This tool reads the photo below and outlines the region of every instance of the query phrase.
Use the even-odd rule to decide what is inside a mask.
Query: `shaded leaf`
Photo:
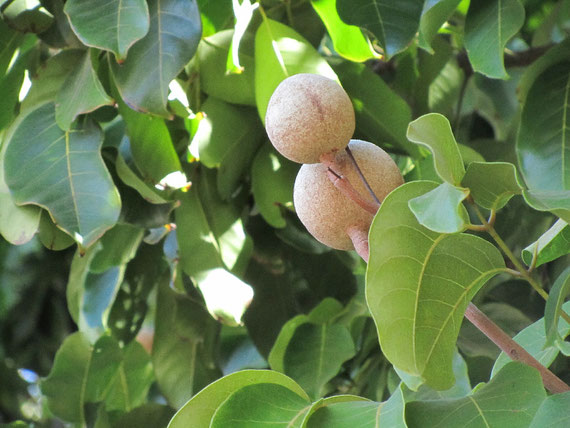
[[[524,329],[513,338],[518,343],[544,366],[549,367],[559,353],[559,349],[554,347],[545,347],[546,339],[544,318],[540,319]],[[512,360],[503,351],[497,359],[493,367],[491,376],[495,375],[507,364]],[[570,326],[563,318],[558,324],[558,332],[561,337],[566,337],[570,332]],[[567,314],[570,310],[570,301],[563,305],[563,309]]]
[[[522,258],[525,263],[530,266],[532,262],[535,251],[537,255],[535,265],[536,267],[563,256],[570,253],[570,227],[566,221],[559,220],[536,241],[527,247],[522,252]]]
[[[228,199],[235,190],[243,174],[250,164],[262,138],[265,134],[255,110],[242,107],[237,107],[210,96],[202,106],[205,116],[200,122],[191,144],[197,145],[200,161],[209,168],[218,168],[217,181],[218,192],[223,199]]]
[[[102,133],[93,123],[87,122],[81,127],[70,132],[61,131],[55,122],[55,110],[53,104],[46,104],[27,115],[15,131],[8,145],[5,158],[5,180],[17,204],[35,204],[46,208],[61,228],[74,237],[79,244],[85,247],[89,246],[117,221],[120,209],[120,201],[118,193],[102,160],[100,150],[103,138]],[[30,168],[36,172],[32,180],[28,173]]]
[[[264,220],[272,226],[276,228],[285,228],[286,222],[282,212],[286,208],[292,208],[293,204],[293,186],[295,178],[299,169],[299,165],[281,156],[267,140],[261,147],[257,153],[252,164],[251,175],[252,182],[251,186],[256,205]]]
[[[0,76],[4,76],[7,71],[16,50],[20,45],[24,37],[24,34],[9,27],[7,23],[3,20],[0,20]]]
[[[333,67],[351,99],[355,110],[356,126],[371,141],[377,144],[389,143],[401,148],[413,156],[418,156],[419,152],[416,146],[408,141],[406,137],[406,130],[411,118],[411,111],[409,105],[398,95],[374,72],[364,65],[344,62]]]
[[[90,267],[90,271],[96,273],[105,271],[111,267],[127,264],[134,256],[142,240],[144,229],[126,224],[118,224],[106,233],[100,240],[101,248],[97,253],[91,263]]]
[[[326,427],[333,428],[356,426],[366,428],[375,428],[378,411],[379,403],[367,400],[361,397],[346,395],[339,395],[325,398],[315,402],[309,411],[305,419],[306,423],[302,424],[308,428]]]
[[[565,392],[548,396],[541,404],[535,415],[529,428],[540,428],[544,427],[555,428],[562,428],[567,427],[570,423],[570,415],[568,412],[568,408],[570,408],[570,392]]]
[[[215,352],[220,325],[215,321],[199,302],[188,296],[179,294],[169,288],[169,280],[164,276],[159,283],[155,324],[155,332],[152,350],[152,361],[157,381],[161,391],[171,405],[175,408],[179,408],[198,391],[218,378],[222,374],[215,364]]]
[[[277,384],[257,383],[240,388],[228,397],[216,411],[210,424],[211,428],[223,428],[231,426],[237,428],[250,428],[254,426],[265,426],[269,425],[277,427],[301,427],[304,416],[310,407],[310,402],[288,388]]]
[[[255,93],[257,109],[263,122],[270,97],[281,81],[290,76],[300,73],[310,73],[319,74],[334,80],[338,80],[336,75],[326,61],[304,38],[291,28],[279,22],[269,19],[265,19],[256,32],[255,41]]]
[[[208,37],[223,30],[230,23],[231,23],[234,17],[231,0],[197,0],[202,20],[203,30],[203,38]]]
[[[518,179],[515,166],[509,163],[503,162],[471,162],[468,167],[465,175],[462,181],[462,185],[469,188],[470,194],[475,202],[482,207],[491,210],[498,210],[504,207],[507,203],[514,195],[521,194],[522,188]]]
[[[449,121],[443,116],[437,113],[429,113],[411,122],[408,127],[407,134],[407,138],[411,141],[415,143],[429,148],[434,157],[435,168],[439,176],[445,181],[453,185],[459,186],[465,173],[463,162],[458,146],[453,135]]]
[[[566,131],[569,126],[570,117],[567,113],[570,97],[570,63],[566,62],[551,67],[542,73],[535,81],[529,91],[523,108],[517,140],[517,152],[520,168],[530,191],[557,191],[570,190],[570,139]],[[566,202],[570,201],[566,194]]]
[[[449,427],[469,426],[502,427],[506,425],[515,428],[527,428],[546,395],[539,373],[534,369],[519,362],[512,362],[503,368],[488,384],[481,386],[471,395],[465,398],[430,401],[418,401],[406,404],[406,420],[410,428]]]
[[[523,25],[525,14],[524,6],[517,0],[481,0],[470,4],[465,23],[465,44],[470,62],[474,70],[490,77],[506,79],[508,76],[504,67],[504,50],[509,39],[515,35]]]
[[[563,349],[570,349],[569,344],[566,343],[559,333],[559,320],[563,311],[562,307],[566,298],[570,293],[570,265],[558,276],[551,289],[546,303],[544,320],[545,322],[546,340],[545,347],[552,346],[556,344]]]
[[[357,26],[348,25],[343,22],[338,14],[336,6],[337,0],[311,0],[311,4],[325,25],[332,40],[335,51],[343,57],[352,61],[361,62],[380,56],[375,53],[370,43]]]
[[[410,200],[408,204],[410,209],[414,214],[419,223],[423,226],[433,231],[441,233],[454,233],[464,231],[469,222],[469,217],[466,208],[462,203],[468,195],[468,190],[456,187],[446,182],[444,182],[434,189],[420,196]]]
[[[396,3],[385,0],[337,0],[337,8],[339,15],[344,22],[362,27],[371,32],[378,40],[388,57],[392,56],[406,47],[412,40],[418,30],[423,4],[422,0],[401,0]]]
[[[246,33],[240,42],[239,58],[244,69],[242,73],[226,73],[226,63],[233,35],[233,30],[223,30],[201,40],[196,54],[197,68],[200,80],[200,89],[209,95],[230,103],[255,106],[255,86],[254,78],[255,74],[254,49],[254,40],[250,33]]]
[[[65,3],[64,12],[68,16],[72,27],[77,36],[85,45],[106,50],[112,51],[119,61],[123,61],[127,54],[128,49],[137,41],[146,35],[149,29],[149,13],[146,1],[142,0],[107,0],[99,1],[95,8],[91,0],[71,0]]]
[[[130,107],[136,110],[170,118],[170,113],[166,110],[169,82],[173,80],[195,53],[201,36],[201,29],[200,16],[195,0],[150,0],[148,3],[150,19],[150,26],[147,35],[132,46],[128,57],[122,65],[113,64],[112,67],[121,97]]]
[[[249,385],[254,385],[258,384],[280,386],[284,389],[289,390],[309,405],[309,398],[303,390],[292,380],[288,377],[278,372],[266,370],[244,370],[226,376],[212,383],[197,394],[190,400],[179,410],[170,423],[169,428],[185,428],[191,426],[209,426],[211,420],[218,409],[234,392]]]
[[[110,105],[113,101],[106,93],[98,77],[92,61],[95,51],[86,51],[74,70],[72,70],[58,92],[55,99],[56,111],[56,121],[60,128],[64,130],[69,131],[73,122],[78,115],[91,112],[104,105]]]
[[[83,423],[85,419],[83,406],[86,395],[86,378],[89,367],[91,355],[91,346],[82,333],[77,332],[66,338],[56,354],[55,360],[49,375],[41,383],[41,391],[47,399],[47,404],[51,412],[62,419],[69,422]]]
[[[174,414],[172,407],[151,402],[138,407],[127,413],[123,414],[112,424],[113,428],[137,428],[143,426],[162,427],[166,427]]]
[[[473,235],[461,234],[446,235],[434,232],[421,226],[408,207],[408,201],[435,188],[437,183],[425,182],[411,182],[396,189],[383,201],[370,230],[370,260],[367,271],[366,295],[368,304],[378,329],[381,348],[386,357],[397,367],[411,374],[421,376],[428,385],[436,389],[446,389],[453,385],[452,361],[457,337],[465,309],[469,301],[487,280],[504,269],[504,261],[498,250],[488,242]]]
[[[55,225],[51,219],[48,212],[44,210],[41,215],[38,233],[39,238],[43,245],[48,249],[55,251],[66,249],[75,243],[75,242],[71,236],[64,232]]]
[[[568,223],[570,220],[570,190],[523,190],[523,196],[527,204],[538,211],[549,211],[556,215]]]
[[[425,2],[422,13],[420,22],[419,41],[419,46],[427,50],[428,52],[433,53],[432,42],[439,29],[440,29],[451,16],[459,4],[461,0],[430,0]]]

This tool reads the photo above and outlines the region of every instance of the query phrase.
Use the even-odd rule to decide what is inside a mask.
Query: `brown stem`
[[[538,361],[508,335],[482,312],[472,303],[469,303],[464,316],[513,360],[518,361],[535,368],[538,370],[542,378],[544,386],[552,393],[560,393],[570,391],[570,387]]]
[[[328,176],[333,185],[347,197],[364,209],[374,215],[375,215],[380,205],[371,202],[364,199],[352,185],[348,179],[344,176],[339,174],[334,171],[329,167],[327,171]]]
[[[465,316],[469,321],[513,360],[521,362],[537,369],[541,376],[545,387],[552,393],[560,393],[570,391],[570,387],[533,357],[498,326],[477,308],[473,303],[469,303],[466,311]],[[369,250],[368,241],[364,245],[363,236],[367,236],[364,232],[353,230],[348,232],[359,255],[367,262],[369,258]]]

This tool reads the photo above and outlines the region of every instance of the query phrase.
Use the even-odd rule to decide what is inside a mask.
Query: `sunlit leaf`
[[[195,0],[150,0],[148,3],[150,19],[150,27],[147,35],[132,46],[128,57],[122,65],[113,64],[113,70],[119,91],[124,101],[131,107],[136,110],[170,118],[170,114],[166,109],[169,84],[183,68],[196,52],[201,33],[200,15]]]
[[[146,1],[142,0],[108,0],[98,1],[95,8],[91,0],[71,0],[65,3],[64,11],[68,17],[74,31],[83,43],[89,46],[112,51],[119,61],[123,61],[127,54],[128,49],[137,41],[146,35],[149,29],[149,13]]]
[[[512,197],[522,192],[522,187],[518,179],[515,166],[509,163],[497,162],[471,162],[468,167],[465,175],[462,181],[462,185],[469,188],[470,194],[475,202],[483,208],[497,210],[503,208]]]
[[[103,136],[99,128],[89,121],[71,132],[66,132],[58,128],[55,119],[55,110],[53,104],[46,104],[30,113],[21,123],[14,133],[7,147],[5,158],[5,179],[17,204],[35,204],[46,208],[60,227],[73,236],[80,245],[88,247],[117,221],[121,204],[118,193],[102,160],[100,152]],[[36,172],[31,180],[28,172],[31,168]]]
[[[411,41],[418,30],[423,4],[423,0],[401,0],[395,3],[387,0],[337,0],[337,10],[342,20],[349,24],[360,26],[371,32],[379,41],[387,56],[391,56],[404,49]]]
[[[525,14],[524,6],[517,0],[482,0],[471,2],[465,23],[465,44],[470,62],[474,70],[493,78],[507,78],[508,76],[504,67],[504,50],[507,43],[519,30],[523,25]]]
[[[439,234],[420,225],[408,207],[408,201],[435,188],[437,183],[427,182],[412,182],[399,187],[385,199],[373,222],[369,235],[370,249],[370,260],[368,265],[366,291],[367,301],[378,329],[381,348],[386,357],[397,367],[411,374],[421,376],[428,385],[436,389],[446,389],[453,385],[452,361],[457,337],[465,309],[470,300],[486,281],[504,269],[504,261],[498,250],[488,242],[473,235],[461,234]]]

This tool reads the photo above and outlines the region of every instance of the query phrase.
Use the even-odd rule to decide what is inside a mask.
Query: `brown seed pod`
[[[294,204],[298,216],[309,232],[319,241],[333,248],[345,250],[355,249],[348,232],[355,236],[363,233],[367,235],[373,216],[339,191],[332,183],[327,175],[327,167],[322,164],[307,164],[302,166],[297,176],[294,187]],[[388,193],[403,183],[403,179],[398,167],[386,152],[374,144],[359,140],[351,140],[348,145],[360,168],[377,197],[381,202]],[[358,175],[356,170],[347,153],[343,150],[335,156],[335,172],[348,178],[353,187],[366,199],[373,200]]]
[[[327,153],[344,149],[355,131],[355,116],[352,104],[348,96],[341,86],[336,82],[323,76],[311,74],[296,74],[282,81],[271,96],[266,113],[265,124],[269,138],[277,150],[284,156],[293,161],[300,163],[317,163],[321,154]]]

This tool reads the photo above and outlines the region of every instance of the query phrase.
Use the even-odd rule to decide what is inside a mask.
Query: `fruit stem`
[[[510,358],[515,361],[519,361],[537,369],[541,375],[544,386],[552,393],[560,393],[570,391],[570,387],[531,355],[527,351],[477,308],[474,304],[470,302],[465,313],[465,317],[479,330],[488,338],[493,342]],[[369,257],[369,248],[366,235],[361,231],[353,230],[347,231],[359,255],[368,263]],[[363,242],[363,236],[366,236],[366,246]]]
[[[342,194],[373,215],[375,215],[379,207],[379,205],[375,203],[365,200],[351,184],[349,180],[344,176],[335,172],[332,168],[328,167],[327,172],[329,179],[332,183]]]
[[[347,146],[345,149],[346,152],[353,164],[356,170],[359,177],[366,188],[371,195],[375,202],[379,205],[381,204],[380,200],[379,199],[374,192],[370,185],[366,179],[355,158],[352,153],[351,149]]]

